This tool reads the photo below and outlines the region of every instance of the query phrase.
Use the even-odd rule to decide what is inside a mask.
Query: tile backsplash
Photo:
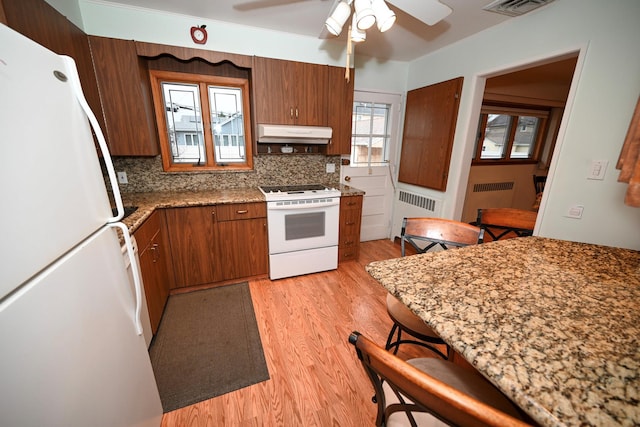
[[[121,193],[149,192],[158,191],[195,191],[255,187],[262,185],[292,185],[310,183],[318,183],[334,185],[338,185],[340,174],[340,156],[310,155],[294,155],[266,155],[254,157],[254,171],[214,172],[164,172],[162,166],[162,160],[160,156],[150,158],[144,157],[114,157],[113,162],[116,171],[123,171],[127,173],[128,184],[120,184]],[[326,173],[326,163],[335,163],[335,173]]]

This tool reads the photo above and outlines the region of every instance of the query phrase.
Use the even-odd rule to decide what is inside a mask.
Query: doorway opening
[[[486,79],[477,131],[474,155],[470,168],[461,218],[464,222],[475,222],[479,208],[505,207],[537,211],[542,194],[536,190],[533,178],[547,175],[575,71],[579,52],[565,55],[522,67],[518,70],[492,76]]]

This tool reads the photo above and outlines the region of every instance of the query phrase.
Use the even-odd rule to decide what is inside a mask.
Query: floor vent
[[[513,17],[522,15],[554,1],[555,0],[497,0],[482,8],[485,10]]]
[[[433,212],[435,212],[436,204],[436,200],[420,195],[406,192],[401,190],[399,193],[399,201]]]
[[[482,183],[474,184],[473,189],[473,193],[482,192],[505,191],[513,190],[514,186],[514,182],[501,182],[497,183]]]

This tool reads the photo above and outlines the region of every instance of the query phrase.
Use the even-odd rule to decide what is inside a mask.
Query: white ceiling
[[[158,10],[180,14],[310,36],[346,41],[347,24],[340,37],[327,36],[323,30],[325,21],[336,0],[129,0],[113,0],[107,2]],[[453,12],[442,21],[432,26],[427,25],[389,4],[397,15],[396,25],[385,33],[380,33],[375,26],[367,31],[367,40],[357,45],[355,49],[357,54],[373,57],[380,61],[389,60],[410,61],[504,21],[513,18],[481,9],[493,0],[440,0],[445,4],[452,8]]]

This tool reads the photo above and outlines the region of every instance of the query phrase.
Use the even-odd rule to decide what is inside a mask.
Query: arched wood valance
[[[135,42],[136,50],[138,56],[148,57],[153,58],[164,54],[168,54],[176,58],[187,61],[196,58],[200,58],[214,64],[220,63],[225,61],[229,61],[238,67],[251,68],[253,60],[251,56],[229,53],[206,50],[159,44],[142,42]]]

